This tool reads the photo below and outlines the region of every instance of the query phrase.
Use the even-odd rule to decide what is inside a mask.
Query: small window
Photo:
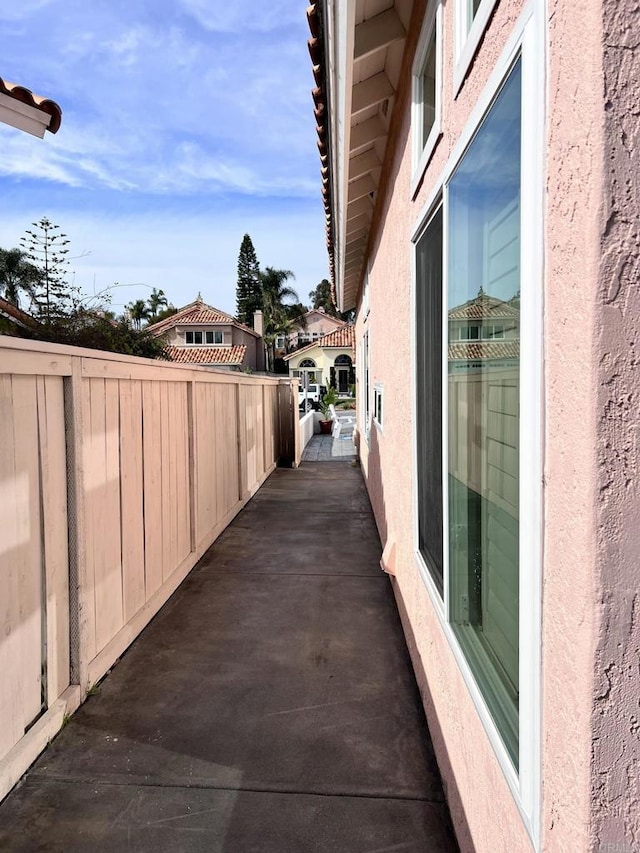
[[[434,2],[429,8],[425,17],[415,57],[413,69],[412,100],[412,154],[414,178],[413,185],[415,189],[423,174],[440,134],[441,48],[441,18],[440,3]]]
[[[206,331],[205,334],[205,340],[207,344],[213,344],[214,340],[214,333],[210,331]]]
[[[497,0],[456,0],[455,15],[456,65],[454,71],[454,96],[458,93],[463,83],[488,23]]]
[[[193,332],[193,338],[195,339],[192,341],[196,344],[202,344],[203,342],[203,332],[201,331],[197,331]]]
[[[276,348],[279,349],[283,349],[285,345],[285,340],[284,336],[281,335],[276,338]]]
[[[374,422],[379,429],[382,430],[383,424],[383,384],[376,384],[374,387],[374,401],[373,418]]]
[[[224,339],[223,332],[221,331],[214,331],[213,336],[214,334],[214,343],[217,344],[222,344]]]
[[[186,331],[185,334],[185,343],[188,344],[193,344],[194,342],[194,335],[193,331]]]

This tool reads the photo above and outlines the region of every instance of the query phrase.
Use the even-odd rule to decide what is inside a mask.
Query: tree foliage
[[[309,295],[313,309],[322,309],[331,316],[344,321],[353,321],[355,311],[339,312],[334,302],[330,283],[327,279],[323,279]]]
[[[0,248],[0,292],[5,299],[20,308],[20,295],[25,295],[32,298],[37,284],[40,278],[40,272],[36,266],[28,260],[26,253],[19,248],[5,250]]]
[[[242,241],[238,257],[238,272],[236,292],[236,315],[238,320],[248,326],[252,328],[254,311],[262,309],[262,293],[261,276],[255,248],[249,235],[245,234]]]
[[[323,309],[327,314],[338,318],[339,314],[333,300],[330,283],[327,279],[323,279],[309,295],[313,309]]]
[[[149,326],[154,324],[160,322],[165,319],[176,314],[178,309],[174,305],[170,304],[167,307],[160,311],[158,311],[156,315],[149,317],[147,324]]]
[[[144,299],[138,299],[125,306],[128,312],[133,327],[139,331],[141,329],[142,321],[146,319],[150,316],[150,310]]]
[[[68,264],[67,258],[69,241],[66,234],[60,232],[59,226],[52,223],[46,216],[32,224],[34,230],[27,230],[25,236],[20,239],[22,249],[28,262],[34,265],[39,271],[38,278],[34,285],[31,297],[38,319],[49,323],[56,318],[66,316],[78,308],[80,297],[80,289],[68,284],[66,277]]]
[[[289,335],[294,326],[304,325],[304,319],[300,320],[305,311],[305,306],[300,304],[296,291],[287,284],[288,280],[295,278],[293,272],[286,270],[280,270],[267,266],[260,274],[262,286],[262,308],[264,315],[264,339],[267,350],[268,359],[268,369],[273,371],[275,363],[275,342],[277,337],[281,335]]]
[[[148,298],[149,318],[156,318],[159,312],[159,309],[168,307],[168,300],[163,290],[154,287],[151,294]]]
[[[165,343],[160,338],[154,337],[148,329],[140,330],[133,328],[125,318],[114,320],[97,312],[80,308],[64,317],[56,317],[47,322],[41,323],[39,328],[25,332],[24,336],[33,339],[94,349],[116,352],[129,355],[158,359],[166,359]]]

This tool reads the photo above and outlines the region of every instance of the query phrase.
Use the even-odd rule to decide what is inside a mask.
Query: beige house
[[[344,324],[317,341],[284,357],[291,374],[302,379],[306,377],[309,383],[316,383],[337,388],[339,394],[348,394],[350,386],[355,382],[355,365],[354,328],[353,324]]]
[[[180,363],[200,366],[259,371],[264,370],[264,347],[261,336],[262,314],[258,311],[253,321],[259,331],[250,328],[229,315],[207,304],[199,296],[195,301],[182,308],[174,315],[150,327],[152,334],[165,337],[169,359]]]

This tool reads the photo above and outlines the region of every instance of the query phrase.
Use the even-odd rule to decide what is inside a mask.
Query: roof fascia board
[[[331,95],[329,121],[330,125],[332,197],[334,223],[335,281],[338,310],[344,311],[344,251],[346,232],[346,216],[348,189],[348,175],[351,121],[351,105],[353,85],[356,0],[329,0],[326,4],[326,25],[325,32],[328,46],[327,57],[329,64],[329,86]]]

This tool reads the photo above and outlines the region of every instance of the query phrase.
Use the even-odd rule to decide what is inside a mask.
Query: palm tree
[[[162,289],[153,288],[151,294],[148,299],[148,303],[150,315],[153,319],[157,316],[159,307],[167,308],[168,304],[167,297]]]
[[[145,301],[141,299],[139,299],[134,302],[129,303],[126,307],[128,311],[133,325],[136,329],[140,330],[141,328],[142,321],[149,317],[149,309]]]
[[[33,298],[36,283],[41,279],[40,272],[36,266],[28,261],[26,253],[19,248],[7,250],[0,249],[0,290],[3,294],[5,299],[17,307],[19,306],[21,292]]]
[[[287,333],[291,319],[292,309],[297,310],[297,306],[291,306],[291,300],[298,302],[299,298],[296,292],[285,283],[290,279],[295,278],[293,272],[266,267],[260,274],[262,289],[262,299],[264,318],[264,337],[268,358],[268,369],[272,371],[275,360],[275,342],[278,335]]]

